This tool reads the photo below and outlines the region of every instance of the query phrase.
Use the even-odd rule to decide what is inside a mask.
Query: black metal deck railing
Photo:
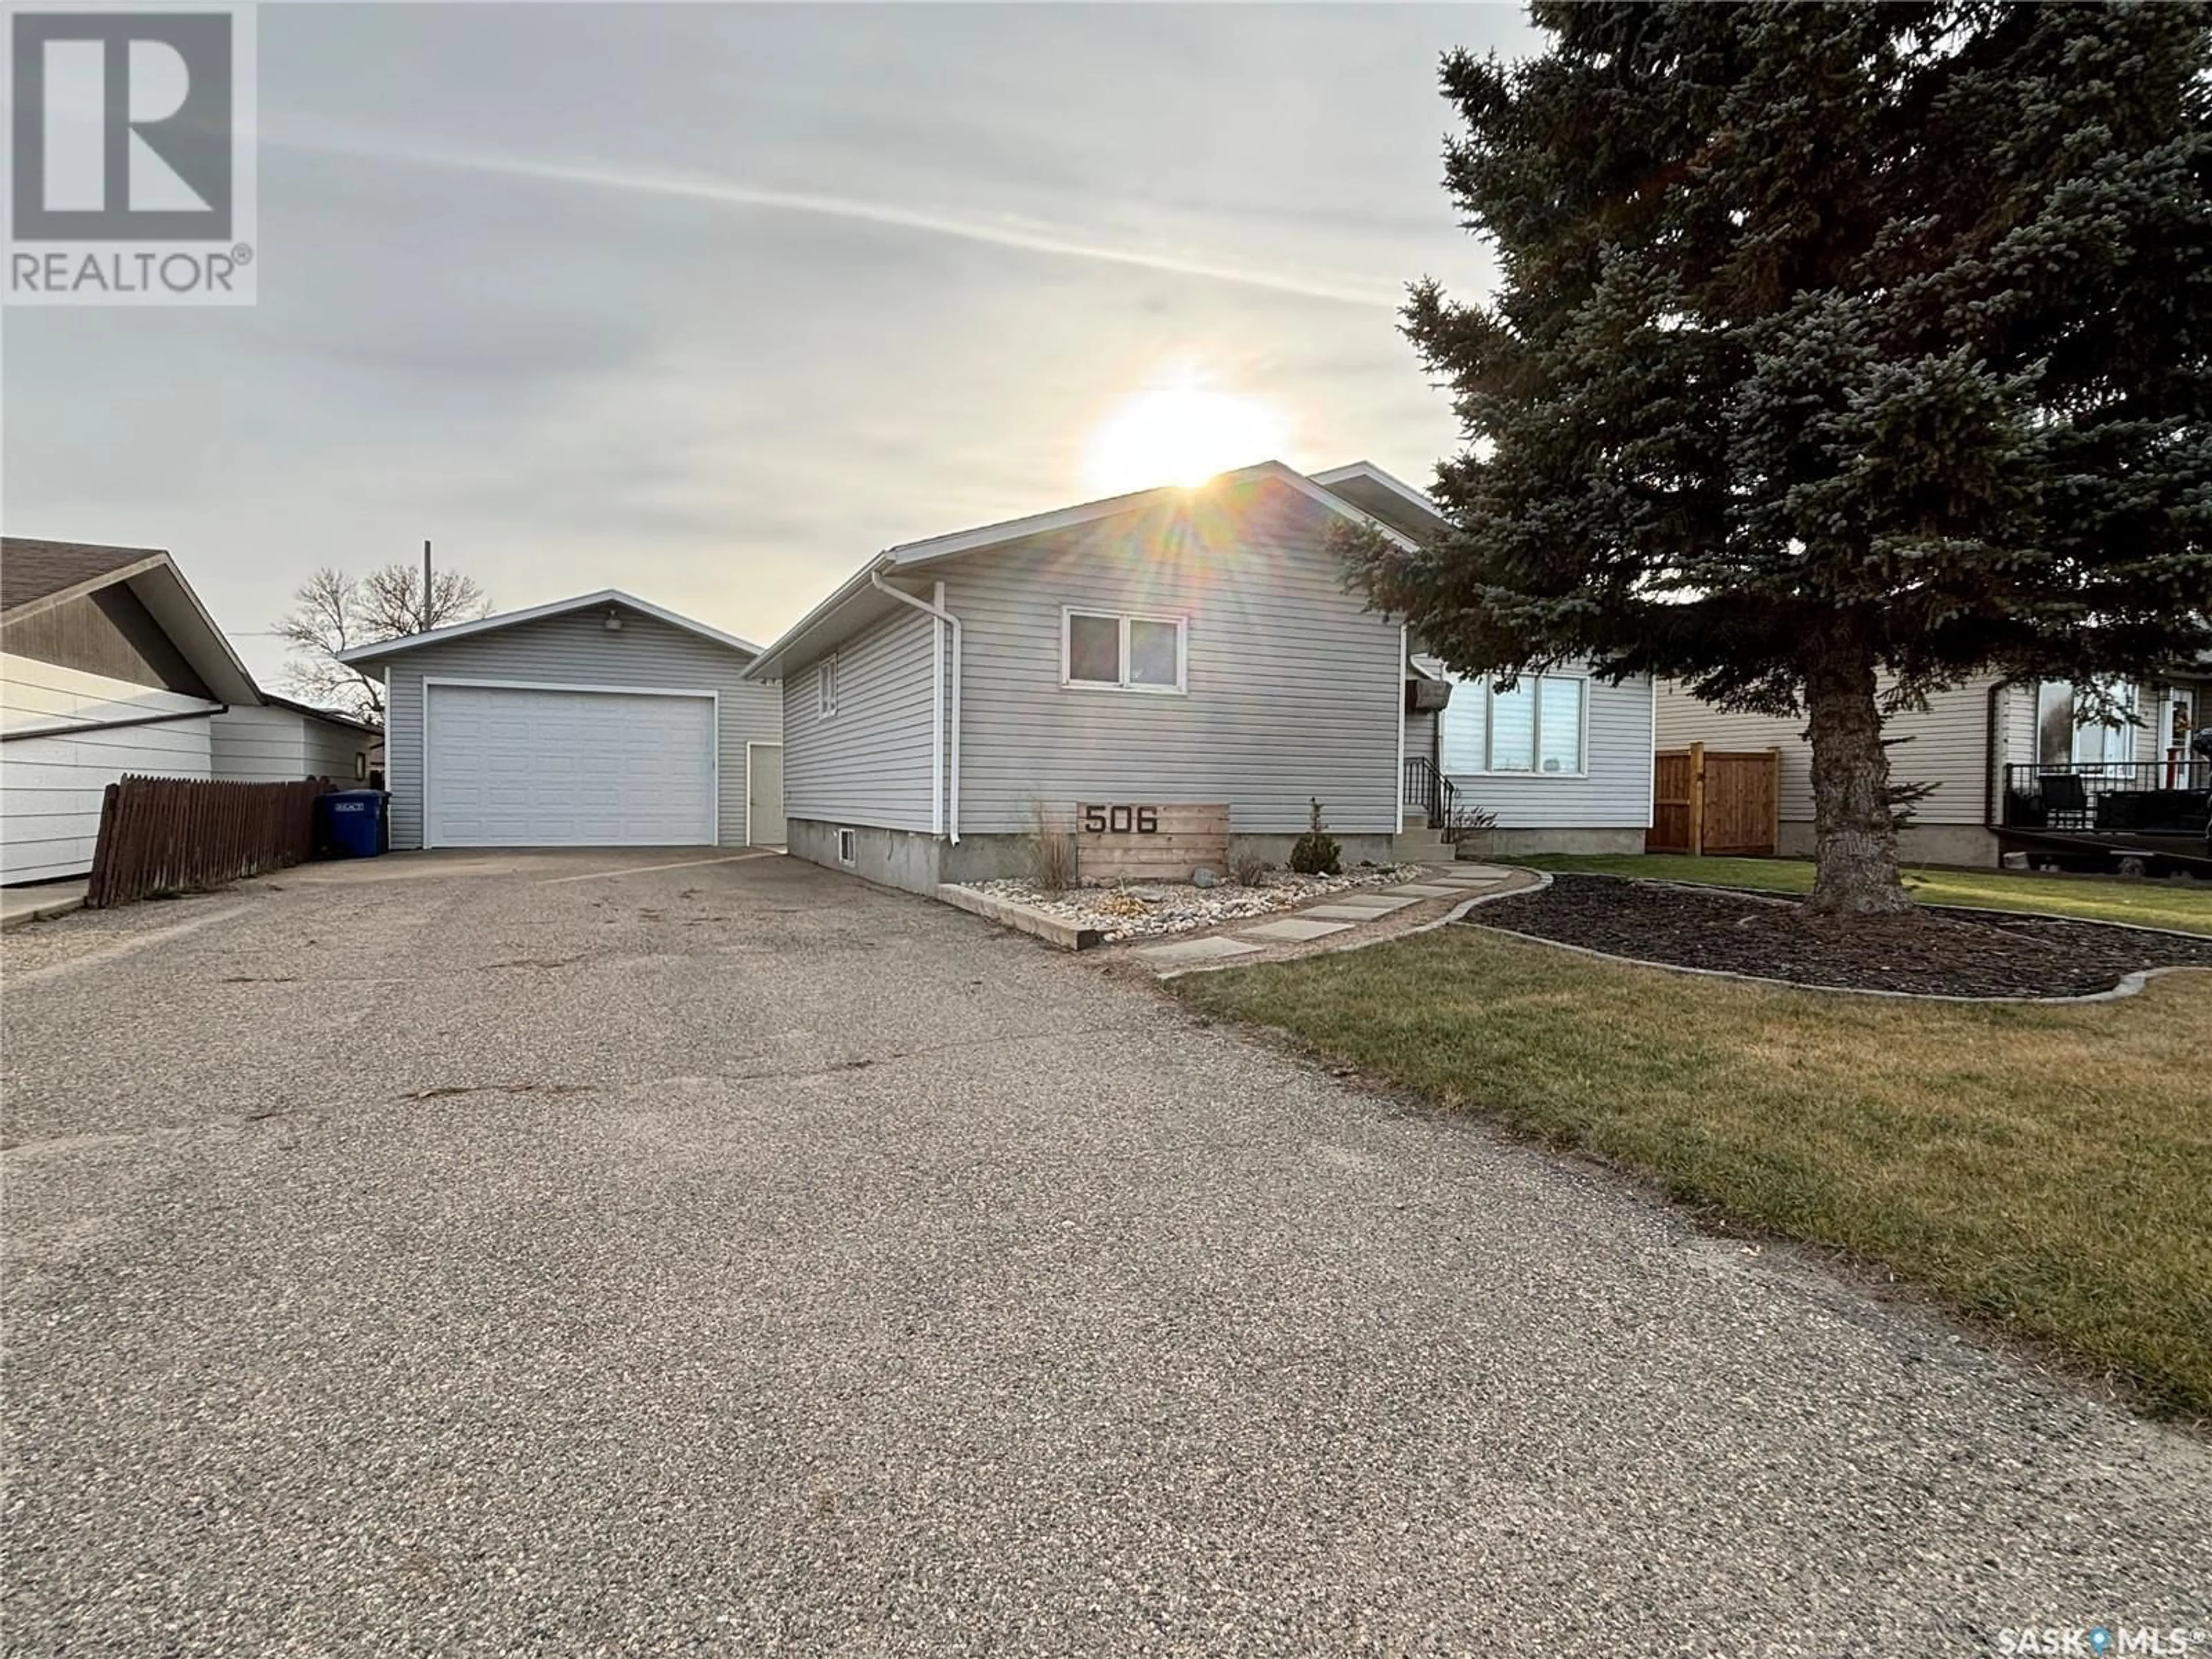
[[[1999,809],[2000,827],[2112,834],[2203,835],[2212,805],[2212,760],[2179,756],[2148,761],[2007,765]]]
[[[1457,791],[1448,777],[1428,757],[1409,757],[1404,761],[1401,805],[1422,811],[1431,829],[1442,830],[1452,822],[1452,808],[1455,804]]]

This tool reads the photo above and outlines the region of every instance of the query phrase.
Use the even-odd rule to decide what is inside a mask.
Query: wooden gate
[[[209,887],[303,861],[313,851],[313,801],[331,787],[326,779],[281,783],[252,783],[129,775],[106,787],[86,903],[92,908],[129,903],[152,895]]]
[[[1685,749],[1661,750],[1655,754],[1653,821],[1646,837],[1646,852],[1704,855],[1773,855],[1778,841],[1780,750],[1750,751],[1710,751],[1700,743]]]

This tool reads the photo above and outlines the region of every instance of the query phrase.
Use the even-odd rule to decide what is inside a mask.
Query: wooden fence
[[[326,779],[282,783],[251,783],[129,775],[106,789],[86,902],[90,908],[126,904],[155,894],[204,888],[301,862],[313,853],[314,800],[332,787]]]
[[[1780,750],[1713,751],[1694,743],[1686,749],[1661,750],[1655,755],[1653,822],[1646,837],[1646,852],[1721,855],[1773,855],[1778,842]]]

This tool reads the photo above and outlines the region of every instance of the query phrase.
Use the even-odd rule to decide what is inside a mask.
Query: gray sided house
[[[360,647],[342,655],[347,664],[381,673],[385,688],[386,775],[394,849],[465,847],[778,845],[781,841],[781,689],[747,678],[758,647],[614,589]]]
[[[1433,512],[1417,493],[1365,465],[1309,477],[1273,461],[1224,475],[1200,489],[1152,490],[895,548],[871,561],[760,657],[751,673],[782,682],[790,852],[907,890],[1026,872],[1037,827],[1078,828],[1082,810],[1226,807],[1231,843],[1280,862],[1317,800],[1348,861],[1389,860],[1406,850],[1409,682],[1419,680],[1400,623],[1366,609],[1328,544],[1333,525],[1348,520],[1402,534]],[[1640,737],[1643,808],[1648,807],[1649,703]]]
[[[2083,828],[2121,830],[2137,799],[2203,788],[2210,781],[2188,744],[2212,707],[2212,664],[2115,690],[2133,714],[2132,724],[2108,724],[2093,715],[2069,685],[2014,682],[1988,673],[1929,696],[1923,708],[1899,710],[1885,721],[1893,784],[1925,786],[1898,839],[1900,854],[1908,860],[1936,864],[1995,866],[2000,860],[2007,827],[2040,828],[2065,779],[2076,781],[2063,811]],[[1672,683],[1659,687],[1656,729],[1658,747],[1779,750],[1780,854],[1808,856],[1814,848],[1810,757],[1802,719],[1722,712]]]

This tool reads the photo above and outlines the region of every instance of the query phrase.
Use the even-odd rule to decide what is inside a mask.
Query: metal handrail
[[[1423,757],[1407,757],[1404,763],[1401,803],[1423,809],[1430,829],[1444,830],[1455,822],[1460,791],[1433,762]]]

